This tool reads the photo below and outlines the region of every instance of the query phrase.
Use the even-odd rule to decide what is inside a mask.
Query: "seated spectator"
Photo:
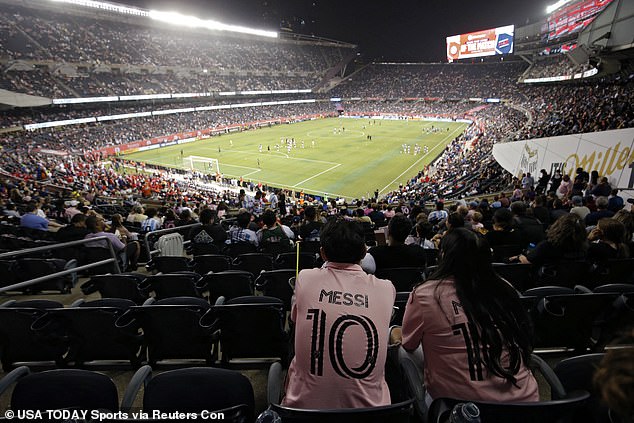
[[[529,318],[520,302],[518,292],[494,272],[491,263],[490,246],[470,230],[458,227],[448,232],[443,240],[438,268],[425,283],[415,287],[410,296],[403,320],[402,335],[399,330],[393,331],[392,342],[402,341],[403,348],[412,351],[423,345],[425,386],[430,399],[447,397],[478,401],[515,402],[530,402],[540,400],[537,383],[528,367],[532,346]]]
[[[117,213],[113,215],[109,231],[113,233],[125,244],[128,251],[128,256],[130,264],[130,269],[136,270],[137,264],[141,249],[138,240],[138,234],[135,232],[130,232],[123,224],[123,217]],[[131,246],[130,244],[136,244]]]
[[[398,213],[389,221],[387,232],[387,245],[383,245],[372,247],[368,252],[369,256],[364,261],[364,269],[372,272],[381,269],[400,267],[415,267],[424,268],[426,264],[426,254],[421,246],[413,244],[406,245],[405,241],[412,229],[412,224],[410,220],[402,214]]]
[[[191,242],[193,248],[194,254],[201,254],[212,253],[220,248],[224,244],[227,239],[227,234],[221,225],[215,223],[216,217],[216,211],[209,209],[205,209],[201,211],[199,218],[202,225],[203,226],[191,228],[187,237]]]
[[[73,216],[82,212],[76,207],[79,205],[79,201],[75,200],[71,200],[70,202],[69,200],[68,206],[65,210],[64,213],[64,217],[66,221],[70,222]]]
[[[8,202],[5,207],[3,211],[3,215],[6,216],[10,216],[19,218],[21,217],[20,213],[16,210],[16,204],[12,202]]]
[[[596,206],[596,211],[589,213],[585,218],[585,226],[596,226],[600,218],[606,218],[613,217],[615,213],[612,211],[608,210],[608,198],[604,196],[601,196],[596,198],[595,202]]]
[[[570,213],[575,214],[582,220],[580,221],[585,221],[586,216],[590,213],[590,209],[583,204],[583,198],[580,196],[572,196],[572,208],[570,209]]]
[[[521,246],[525,247],[532,243],[532,244],[536,244],[544,239],[544,229],[542,223],[536,218],[527,214],[527,208],[526,204],[520,201],[511,203],[511,210],[514,216],[514,226],[519,233],[521,238],[520,243]]]
[[[599,183],[592,189],[591,194],[596,197],[604,196],[607,197],[611,194],[612,190],[607,177],[602,177]]]
[[[128,215],[126,219],[127,222],[140,224],[145,220],[147,219],[147,215],[144,214],[144,210],[142,206],[138,205],[134,206],[132,210]]]
[[[291,250],[293,245],[292,239],[294,238],[294,234],[290,228],[278,222],[277,217],[274,211],[269,209],[262,214],[262,221],[264,225],[257,233],[258,241],[261,248],[272,247],[277,251],[282,252]]]
[[[597,225],[588,235],[589,246],[588,255],[589,260],[597,261],[611,259],[629,258],[630,254],[629,249],[625,239],[626,231],[624,224],[613,218],[601,218]]]
[[[316,207],[312,206],[305,207],[304,216],[304,220],[301,224],[299,228],[299,237],[304,241],[320,241],[320,231],[323,224],[320,217],[317,213]]]
[[[493,214],[493,230],[488,232],[485,237],[491,247],[503,245],[521,245],[522,240],[519,231],[517,231],[513,224],[513,216],[510,210],[502,208],[500,208]]]
[[[33,229],[44,231],[49,231],[49,221],[45,218],[38,215],[38,209],[34,202],[29,202],[26,207],[26,213],[21,217],[20,222],[20,227],[28,228]]]
[[[256,247],[259,245],[259,240],[256,232],[248,228],[251,221],[251,214],[245,210],[237,215],[235,226],[231,226],[228,232],[228,238],[225,242],[226,244],[245,243],[249,243]]]
[[[609,210],[616,213],[624,207],[624,201],[622,197],[618,195],[618,189],[612,189],[612,190],[609,197],[608,198],[608,210]]]
[[[322,268],[307,269],[300,272],[296,282],[291,318],[295,325],[295,355],[290,365],[286,379],[285,396],[282,402],[284,406],[308,409],[328,409],[374,407],[390,404],[390,393],[384,377],[389,325],[396,292],[392,284],[365,273],[358,264],[366,252],[363,229],[357,222],[334,219],[324,225],[321,235],[321,254],[326,263]]]
[[[161,220],[157,217],[157,209],[152,207],[146,210],[147,218],[141,222],[141,229],[145,232],[150,232],[155,231],[160,229],[162,224]]]
[[[188,208],[183,208],[179,215],[179,219],[175,222],[177,227],[182,226],[194,224],[196,223],[195,219],[192,216],[191,210]]]
[[[437,225],[448,217],[448,214],[446,210],[444,210],[444,203],[439,201],[440,202],[436,202],[436,209],[430,213],[429,212],[428,218],[428,222],[432,224],[433,225]]]
[[[588,245],[587,245],[585,228],[579,219],[577,215],[569,214],[560,218],[551,225],[547,231],[546,235],[546,239],[537,244],[535,248],[528,252],[527,255],[520,255],[509,260],[511,261],[519,260],[522,264],[530,263],[540,266],[549,263],[554,263],[560,260],[577,260],[584,259],[587,254]]]
[[[409,235],[405,240],[405,244],[409,245],[412,244],[417,245],[425,249],[436,249],[436,245],[430,240],[433,238],[434,234],[432,225],[425,220],[417,222],[415,226],[415,230],[416,236]]]
[[[105,231],[105,221],[103,218],[96,216],[89,216],[86,220],[86,226],[89,232],[85,237],[85,239],[100,237],[106,237],[109,239],[113,249],[118,258],[123,271],[127,270],[136,271],[136,267],[129,264],[129,258],[138,257],[136,251],[138,248],[138,243],[125,244],[113,233]],[[107,248],[107,242],[104,240],[86,243],[86,247],[95,248]],[[135,265],[137,263],[131,263]]]
[[[66,242],[84,239],[89,232],[86,226],[86,220],[87,216],[81,213],[78,213],[73,216],[69,225],[61,228],[55,233],[54,238],[57,242]]]

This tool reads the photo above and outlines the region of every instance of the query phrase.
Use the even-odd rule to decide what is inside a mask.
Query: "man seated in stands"
[[[544,229],[542,223],[536,218],[527,214],[527,207],[525,203],[521,201],[516,201],[511,204],[511,210],[514,216],[514,224],[517,231],[519,232],[521,239],[520,246],[525,247],[532,243],[536,244],[543,240],[545,236]]]
[[[513,227],[513,216],[510,210],[504,208],[500,208],[493,214],[493,230],[488,232],[485,236],[490,246],[493,247],[501,245],[521,245],[522,240],[518,231]]]
[[[614,212],[609,210],[608,209],[608,197],[601,196],[597,197],[595,202],[597,210],[588,214],[585,218],[585,222],[586,226],[593,226],[597,225],[598,221],[603,218],[609,218],[614,216]]]
[[[264,212],[262,216],[262,222],[264,225],[257,233],[258,241],[261,247],[263,248],[268,245],[275,245],[279,251],[287,251],[291,249],[293,245],[291,240],[294,238],[294,234],[289,227],[278,222],[277,217],[274,211],[269,209]]]
[[[146,210],[147,218],[141,223],[141,227],[143,231],[148,232],[155,231],[161,228],[162,224],[161,220],[157,216],[157,209],[152,207]]]
[[[320,241],[320,231],[323,225],[321,218],[318,214],[315,206],[307,206],[304,212],[304,220],[299,228],[299,235],[302,241]]]
[[[295,356],[290,365],[286,381],[285,397],[281,404],[290,407],[309,409],[326,409],[372,407],[390,404],[390,395],[384,376],[384,370],[387,353],[388,329],[396,291],[390,282],[365,273],[359,265],[366,252],[363,229],[357,222],[334,219],[324,225],[321,234],[321,254],[326,263],[322,268],[307,269],[300,272],[296,283],[291,318],[295,325]]]
[[[69,225],[61,228],[55,233],[54,239],[58,242],[66,242],[84,239],[89,232],[86,226],[86,220],[87,216],[81,213],[78,213],[73,216]]]
[[[89,232],[84,238],[87,239],[105,236],[109,239],[115,253],[119,259],[120,265],[123,264],[122,269],[123,270],[127,269],[132,271],[136,271],[136,266],[128,266],[128,257],[136,257],[136,250],[138,247],[138,243],[133,243],[125,244],[113,233],[105,231],[106,224],[104,218],[97,216],[88,216],[86,220],[86,226]],[[107,244],[105,240],[92,242],[88,243],[87,242],[86,247],[93,248],[107,248]]]
[[[45,231],[49,231],[49,221],[45,218],[38,215],[38,208],[34,202],[29,202],[26,207],[26,213],[21,217],[20,222],[21,227],[39,230]],[[61,225],[54,225],[58,227]]]
[[[373,272],[382,269],[400,267],[415,267],[424,268],[426,263],[426,255],[423,248],[418,245],[412,244],[406,245],[405,240],[412,230],[412,223],[407,217],[399,213],[394,216],[388,224],[387,245],[376,246],[371,248],[368,252],[368,256],[364,261],[364,269]]]
[[[220,247],[224,244],[227,238],[227,234],[221,225],[215,223],[216,215],[216,211],[209,209],[205,209],[201,211],[199,218],[202,226],[193,228],[190,231],[187,238],[191,241],[195,254],[213,253],[218,251]]]
[[[248,211],[244,210],[238,214],[235,225],[231,226],[228,232],[228,238],[225,243],[227,244],[246,243],[252,244],[256,248],[259,244],[259,240],[256,232],[248,228],[251,221],[251,215]]]

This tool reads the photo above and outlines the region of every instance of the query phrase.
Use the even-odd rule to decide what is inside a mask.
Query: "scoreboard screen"
[[[513,52],[514,36],[514,25],[505,26],[463,34],[446,37],[447,58],[450,63],[456,60],[486,56],[508,54]]]

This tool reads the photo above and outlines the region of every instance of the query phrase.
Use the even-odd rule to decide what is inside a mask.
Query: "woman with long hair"
[[[495,273],[492,266],[490,249],[484,239],[464,227],[449,230],[442,240],[438,268],[426,283],[416,286],[410,295],[403,320],[402,333],[402,346],[407,350],[414,350],[423,345],[425,386],[430,398],[449,397],[473,401],[527,402],[539,400],[538,387],[535,379],[527,366],[532,352],[532,337],[530,321],[519,300],[519,295],[515,289]],[[395,332],[393,341],[398,341],[399,333]]]
[[[626,232],[625,225],[616,219],[612,218],[603,218],[598,221],[598,225],[587,235],[590,242],[588,254],[588,259],[596,261],[611,259],[616,259],[629,258],[630,254],[629,248],[626,242]]]
[[[526,264],[531,263],[539,266],[551,263],[555,263],[561,260],[581,260],[586,258],[588,246],[586,239],[586,234],[585,227],[581,222],[579,217],[575,214],[570,213],[560,217],[550,226],[546,232],[546,239],[542,241],[532,250],[525,255],[520,255],[509,260],[514,261],[516,259],[521,263]]]
[[[126,245],[126,249],[128,256],[128,268],[132,271],[136,271],[138,266],[137,264],[140,254],[140,244],[138,240],[138,234],[134,232],[131,232],[123,225],[123,216],[117,213],[112,216],[109,232],[113,233]]]

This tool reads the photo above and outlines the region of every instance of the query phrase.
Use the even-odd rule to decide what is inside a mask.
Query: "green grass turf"
[[[221,172],[225,177],[238,178],[312,194],[353,198],[366,197],[377,189],[382,193],[388,192],[415,175],[422,168],[441,153],[446,145],[463,131],[467,125],[463,123],[422,121],[400,121],[328,118],[223,135],[189,143],[129,154],[124,157],[136,161],[181,168],[185,166],[180,154],[182,148],[184,157],[199,156],[218,159]],[[280,143],[280,138],[295,138],[297,146],[288,154],[285,146],[276,151],[275,145]],[[416,142],[422,148],[427,145],[430,152],[413,155]],[[426,134],[422,129],[432,126],[442,128],[441,132]],[[402,153],[402,144],[410,144],[410,154]],[[339,133],[334,133],[334,128],[346,128]],[[367,135],[372,135],[372,141],[367,140]],[[262,152],[257,151],[262,144]]]

